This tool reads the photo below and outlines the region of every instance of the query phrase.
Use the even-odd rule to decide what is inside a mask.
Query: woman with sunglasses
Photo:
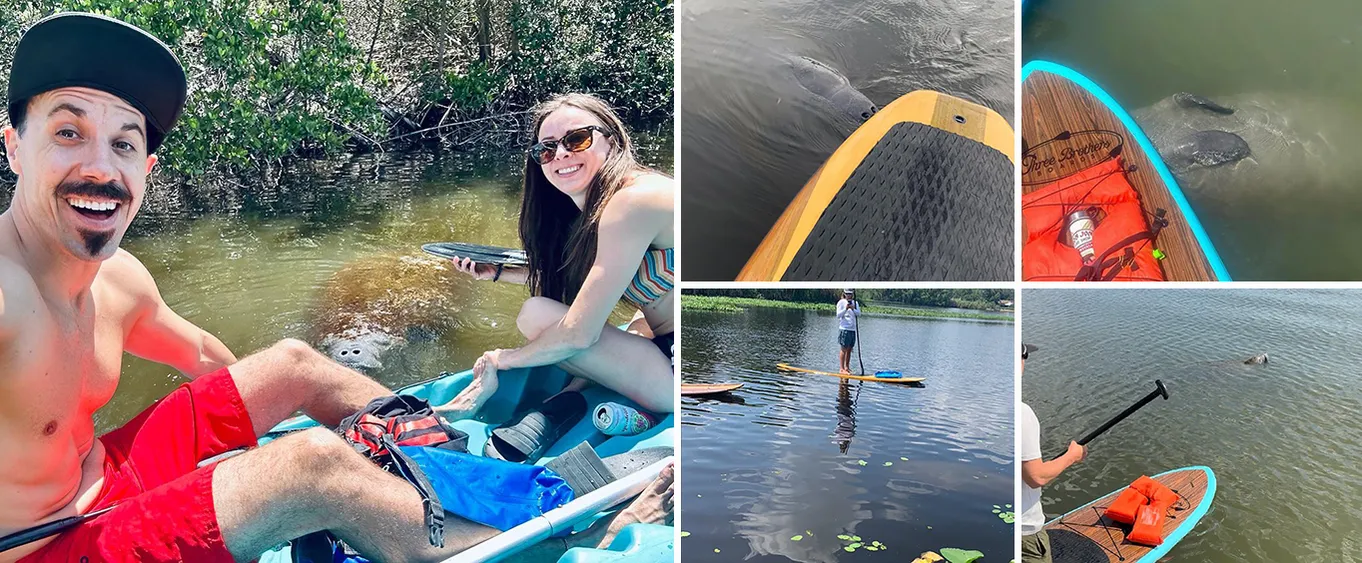
[[[448,406],[471,415],[496,391],[498,370],[556,364],[577,377],[566,390],[580,390],[588,380],[614,390],[656,414],[673,411],[674,251],[674,179],[635,161],[633,143],[618,117],[605,102],[588,94],[568,94],[545,102],[536,109],[533,141],[526,164],[519,233],[530,264],[526,269],[503,269],[466,258],[453,259],[458,269],[478,279],[528,284],[533,296],[521,306],[516,325],[529,342],[519,348],[488,351],[474,363],[475,381]],[[638,310],[627,331],[608,324],[608,317],[622,298]]]

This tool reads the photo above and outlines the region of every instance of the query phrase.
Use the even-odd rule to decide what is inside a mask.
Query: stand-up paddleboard
[[[681,395],[686,396],[693,396],[708,395],[726,393],[739,389],[743,387],[743,383],[719,384],[692,384],[682,383]]]
[[[881,377],[874,375],[865,375],[865,376],[822,371],[792,366],[785,363],[777,363],[778,369],[803,373],[819,374],[847,379],[865,381],[874,381],[905,384],[919,383],[923,382],[927,378],[919,377],[903,377],[899,373],[900,377]]]
[[[1130,542],[1125,539],[1132,526],[1103,518],[1102,513],[1124,491],[1124,487],[1049,522],[1044,527],[1050,539],[1054,563],[1152,563],[1167,555],[1172,548],[1187,535],[1211,507],[1216,491],[1216,478],[1211,469],[1203,466],[1193,466],[1170,471],[1151,477],[1179,494],[1179,499],[1165,517],[1161,544],[1155,548]]]
[[[422,250],[433,255],[445,258],[470,258],[476,263],[499,264],[505,266],[525,266],[530,264],[524,250],[502,247],[459,242],[439,242],[422,245]]]
[[[930,90],[907,94],[883,108],[862,125],[835,152],[797,194],[736,277],[740,281],[929,280],[1013,280],[1014,217],[1013,164],[1015,132],[1001,116],[988,108]]]
[[[1166,281],[1230,281],[1230,276],[1185,196],[1152,144],[1125,110],[1094,82],[1067,67],[1044,61],[1031,61],[1022,70],[1022,105],[1023,281],[1074,281],[1074,276],[1051,275],[1044,267],[1039,271],[1028,265],[1028,246],[1034,242],[1052,244],[1051,237],[1064,238],[1072,212],[1101,213],[1104,206],[1090,207],[1085,201],[1070,201],[1071,195],[1059,196],[1066,179],[1073,182],[1114,161],[1138,197],[1152,238],[1096,249],[1118,265],[1104,271],[1128,279],[1158,279],[1145,271],[1143,278],[1135,254],[1146,253],[1152,257],[1144,263],[1160,269]],[[1028,224],[1028,216],[1044,207],[1061,207],[1064,213],[1054,212],[1055,223]],[[1096,194],[1095,190],[1086,188],[1083,194]]]

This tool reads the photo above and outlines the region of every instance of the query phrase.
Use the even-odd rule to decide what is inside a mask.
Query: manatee
[[[812,58],[801,56],[788,57],[787,61],[798,84],[811,93],[827,101],[832,107],[853,119],[860,121],[868,120],[878,109],[875,104],[851,85],[849,80],[838,71],[823,63]]]
[[[1268,363],[1269,358],[1267,352],[1259,355],[1249,358],[1242,363],[1246,364],[1264,364]]]
[[[1178,172],[1185,172],[1200,167],[1208,167],[1234,163],[1251,155],[1249,144],[1237,134],[1216,130],[1194,132],[1179,139],[1169,146],[1160,148],[1161,155],[1168,166]]]
[[[1264,191],[1276,189],[1293,198],[1315,187],[1353,186],[1362,175],[1362,160],[1355,156],[1362,148],[1362,106],[1352,102],[1299,94],[1262,92],[1209,98],[1183,92],[1131,113],[1178,179],[1183,188],[1207,197],[1211,194],[1236,194],[1248,189],[1253,196],[1265,196]]]
[[[388,358],[414,341],[430,340],[453,329],[456,323],[454,315],[459,309],[461,292],[457,291],[460,276],[449,261],[426,256],[382,254],[363,257],[343,266],[326,282],[314,307],[311,320],[311,339],[321,351],[339,363],[365,373],[372,373],[384,367]]]

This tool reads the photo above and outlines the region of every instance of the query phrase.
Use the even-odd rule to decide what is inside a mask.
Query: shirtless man
[[[443,548],[430,545],[416,489],[363,458],[333,432],[318,428],[286,436],[256,450],[256,438],[298,410],[330,426],[390,390],[319,355],[304,343],[289,339],[239,361],[219,340],[169,310],[144,266],[118,246],[142,201],[157,149],[181,113],[186,91],[184,71],[165,45],[137,28],[104,17],[68,13],[41,20],[25,33],[16,49],[9,85],[8,110],[12,127],[3,130],[7,160],[18,179],[11,207],[0,215],[0,537],[61,518],[113,508],[59,534],[0,553],[0,561],[247,561],[288,540],[325,528],[373,559],[389,561],[438,561],[494,535],[496,530],[447,516]],[[95,438],[91,415],[110,400],[117,386],[124,351],[172,367],[192,379],[119,429]],[[644,495],[655,506],[667,506],[670,479]],[[245,453],[199,467],[198,463],[228,451],[249,448]],[[629,518],[654,518],[644,507],[630,507]]]

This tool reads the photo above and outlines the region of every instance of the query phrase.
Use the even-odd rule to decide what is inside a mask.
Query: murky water
[[[1023,340],[1042,348],[1027,360],[1021,398],[1034,409],[1041,425],[1042,449],[1047,459],[1062,453],[1070,440],[1087,433],[1152,390],[1158,378],[1169,387],[1170,400],[1156,400],[1090,444],[1089,456],[1043,490],[1046,516],[1056,517],[1145,475],[1190,465],[1208,465],[1216,473],[1219,488],[1209,513],[1171,553],[1176,561],[1221,562],[1352,561],[1362,549],[1355,531],[1362,527],[1362,475],[1357,468],[1361,426],[1352,413],[1362,412],[1362,392],[1356,383],[1356,367],[1362,360],[1362,291],[1334,290],[1024,290],[1021,299]],[[1264,352],[1271,356],[1267,365],[1244,365],[1243,360]]]
[[[134,222],[132,233],[122,246],[147,265],[168,305],[188,320],[217,335],[239,358],[288,336],[317,345],[327,332],[343,329],[349,317],[387,307],[401,309],[400,324],[440,326],[441,332],[413,342],[374,376],[386,385],[397,386],[468,368],[483,351],[524,344],[515,326],[515,317],[528,292],[521,286],[475,282],[465,276],[420,275],[428,264],[433,273],[443,264],[420,251],[422,243],[457,240],[518,247],[516,230],[524,157],[520,152],[484,155],[420,153],[301,164],[285,173],[278,187],[221,192],[159,188]],[[173,369],[126,355],[122,381],[111,403],[95,415],[100,432],[118,426],[184,381]],[[673,157],[671,125],[665,124],[637,133],[642,161],[670,173]],[[429,302],[405,302],[423,284],[441,284],[442,298]],[[337,284],[361,284],[370,290],[338,291]],[[406,275],[391,275],[407,263]],[[402,335],[404,326],[386,327]]]
[[[1234,279],[1295,280],[1362,279],[1362,253],[1351,242],[1362,235],[1362,224],[1355,219],[1362,206],[1362,162],[1354,156],[1362,151],[1362,83],[1355,79],[1362,67],[1362,4],[1341,0],[1324,0],[1302,5],[1264,0],[1145,0],[1134,2],[1093,2],[1081,0],[1036,0],[1028,2],[1023,25],[1023,61],[1045,59],[1071,66],[1103,86],[1141,121],[1168,121],[1170,116],[1139,111],[1183,90],[1203,95],[1243,110],[1237,115],[1205,126],[1239,133],[1250,145],[1255,155],[1236,165],[1179,179]]]
[[[833,113],[799,87],[784,61],[791,56],[812,57],[842,72],[856,88],[881,107],[909,92],[922,89],[937,90],[987,106],[1012,121],[1014,100],[1014,0],[768,0],[736,3],[711,0],[690,0],[680,5],[682,115],[683,125],[683,232],[688,258],[684,275],[687,280],[731,280],[789,202],[821,164],[857,126],[856,122]]]
[[[835,377],[777,371],[776,362],[835,372],[837,364],[837,327],[832,312],[753,308],[741,313],[682,311],[683,381],[689,383],[742,382],[743,389],[712,399],[683,398],[681,514],[677,525],[690,534],[681,541],[684,561],[908,561],[924,551],[950,547],[981,550],[989,561],[1008,561],[1013,555],[1013,528],[992,511],[1013,503],[1013,323],[931,320],[867,316],[860,321],[865,370],[892,369],[928,378],[922,387],[845,380]],[[846,549],[853,542],[837,536],[857,536],[862,544],[882,543],[888,550]]]

